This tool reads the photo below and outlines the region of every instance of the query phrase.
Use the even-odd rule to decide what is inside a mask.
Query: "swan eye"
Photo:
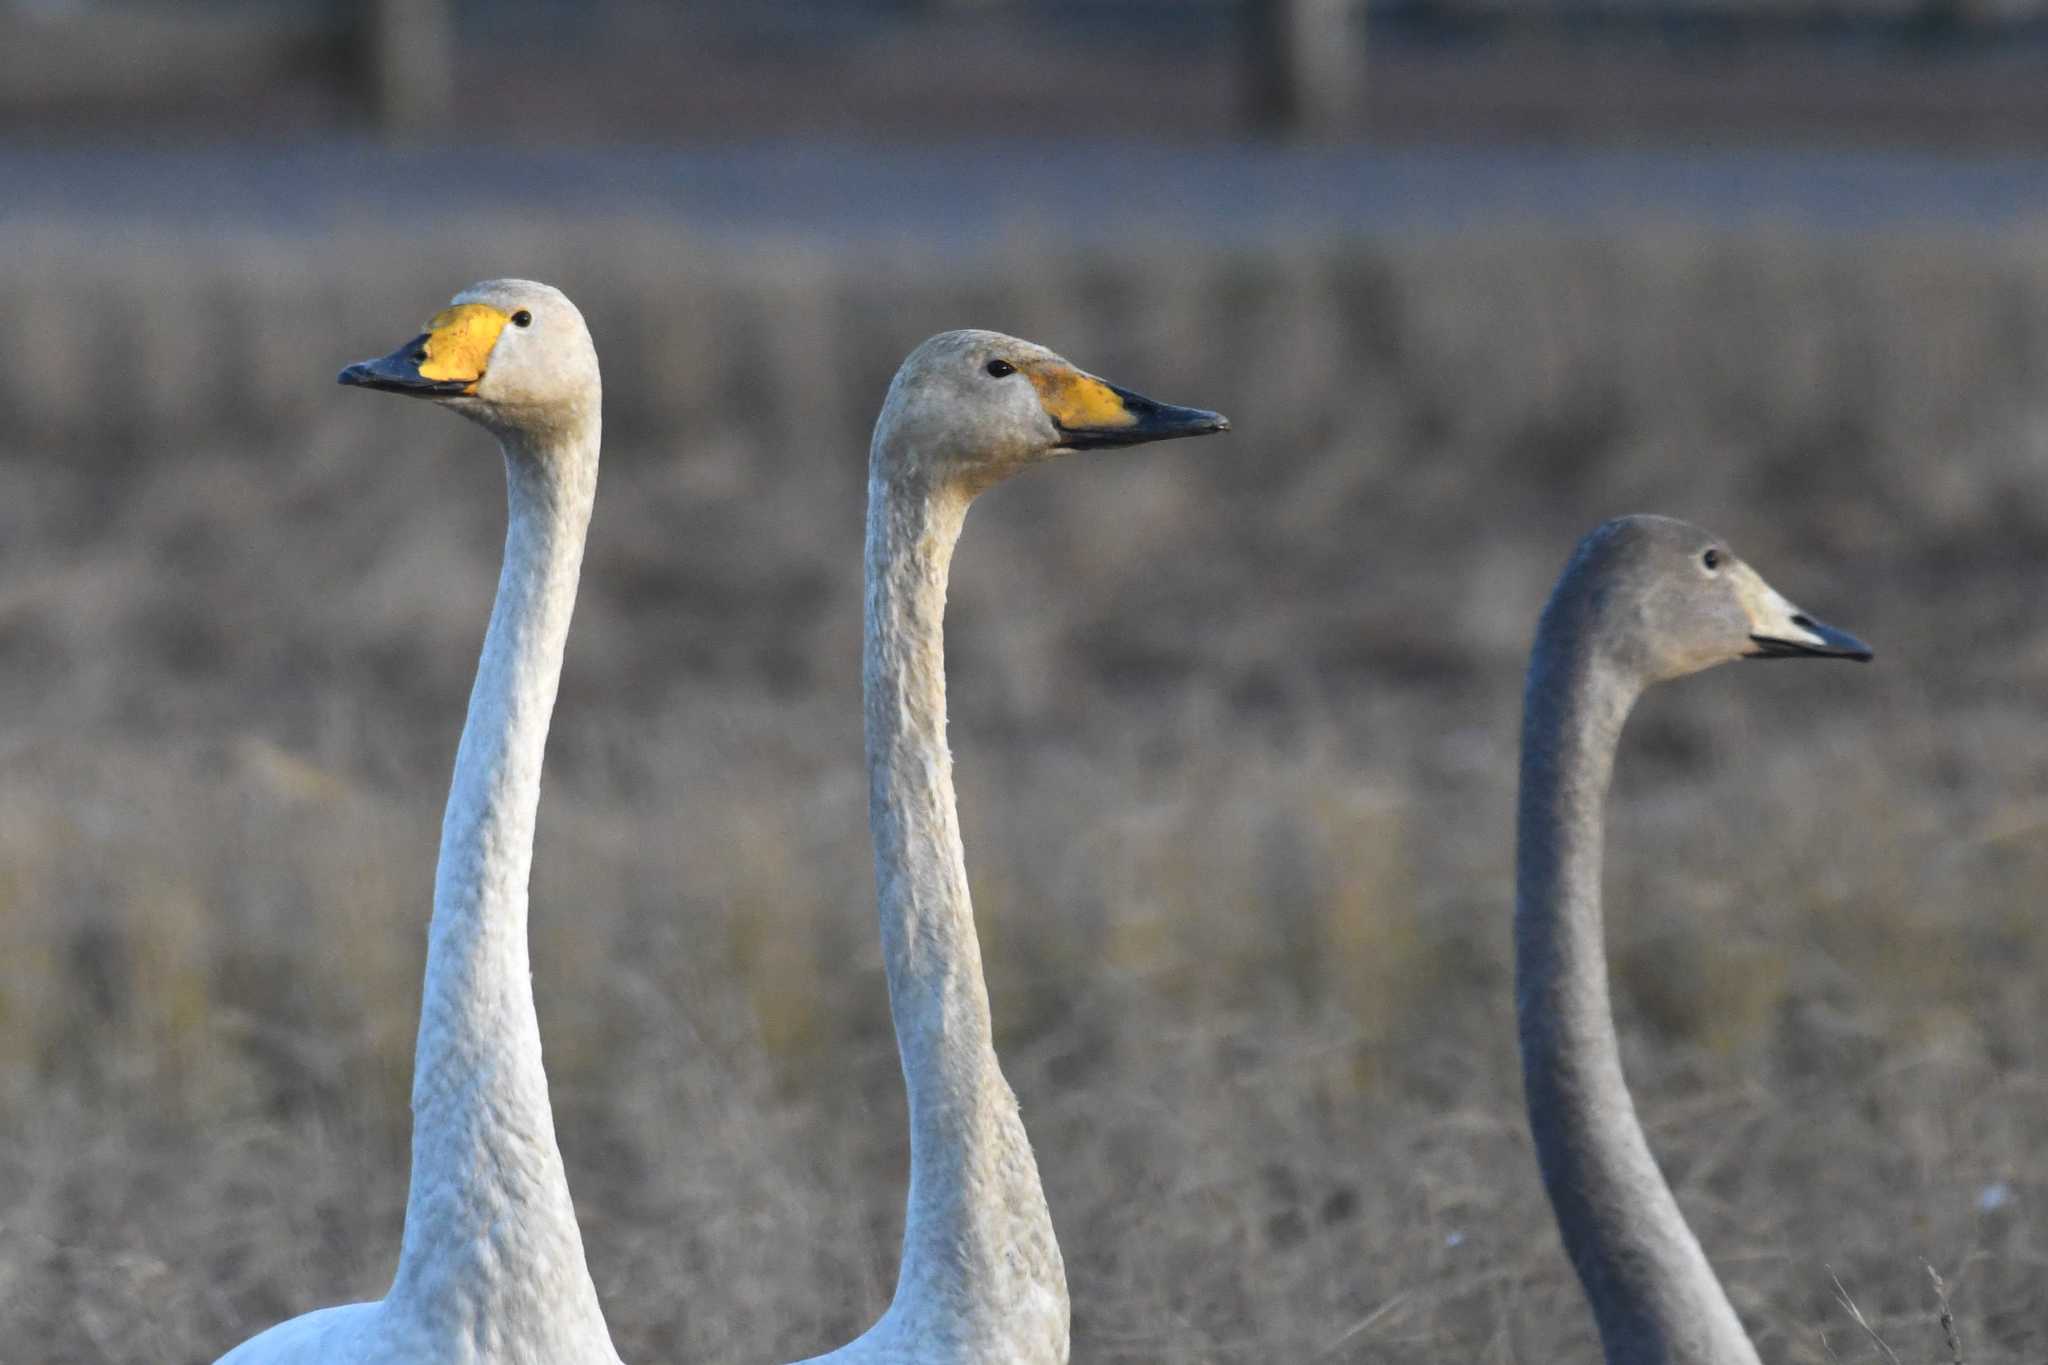
[[[1722,556],[1720,550],[1713,548],[1708,548],[1702,556],[1702,562],[1705,568],[1710,572],[1718,570],[1722,562]]]
[[[527,310],[522,309],[513,313],[510,320],[516,326],[522,328],[530,327],[533,319],[531,313]]]
[[[999,358],[990,360],[984,368],[989,377],[1000,378],[1006,377],[1015,373],[1015,367],[1008,361]]]

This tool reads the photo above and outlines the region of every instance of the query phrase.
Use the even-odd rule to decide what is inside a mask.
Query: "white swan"
[[[1591,1304],[1609,1365],[1757,1365],[1758,1356],[1651,1155],[1624,1080],[1609,997],[1600,894],[1604,805],[1616,748],[1628,712],[1645,687],[1737,658],[1819,657],[1869,660],[1864,644],[1798,611],[1714,537],[1681,521],[1635,515],[1605,523],[1582,541],[1542,614],[1527,674],[1517,847],[1516,996],[1527,1105],[1542,1176],[1567,1250]]]
[[[383,1300],[322,1310],[280,1324],[227,1353],[220,1365],[483,1365],[618,1365],[589,1273],[553,1126],[531,986],[527,933],[528,882],[544,746],[557,688],[598,470],[601,391],[596,354],[579,310],[556,289],[526,281],[500,280],[467,289],[415,339],[387,357],[348,367],[339,382],[430,398],[484,425],[501,441],[508,478],[508,527],[502,572],[455,766],[438,861],[414,1079],[412,1168],[401,1255],[392,1287]]]
[[[972,497],[1018,470],[1071,451],[1222,431],[1229,425],[1219,414],[1158,404],[1089,376],[1038,345],[987,331],[955,331],[932,337],[909,355],[892,383],[872,440],[866,542],[864,686],[871,825],[887,985],[908,1095],[911,1152],[908,1202],[900,1271],[892,1304],[867,1334],[816,1362],[910,1365],[1059,1365],[1068,1359],[1069,1307],[1062,1264],[1033,1155],[1013,1094],[999,1069],[968,890],[945,729],[943,618],[950,560]]]

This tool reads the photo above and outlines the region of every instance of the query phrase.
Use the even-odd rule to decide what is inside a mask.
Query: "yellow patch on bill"
[[[467,382],[470,386],[467,392],[475,393],[475,384],[483,377],[492,350],[510,315],[484,304],[470,303],[449,307],[436,314],[427,324],[424,349],[428,358],[419,365],[419,376],[428,380]]]
[[[1046,410],[1061,427],[1070,431],[1115,429],[1130,426],[1137,420],[1114,391],[1100,380],[1068,367],[1033,367],[1025,371]]]

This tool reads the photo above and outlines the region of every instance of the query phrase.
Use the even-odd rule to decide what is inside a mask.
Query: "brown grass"
[[[1940,1357],[1920,1261],[1950,1269],[1955,1324],[1978,1362],[2048,1354],[2048,919],[2048,632],[2037,585],[2048,537],[2048,260],[2026,240],[1497,236],[1078,257],[1030,240],[961,261],[705,250],[634,220],[506,226],[454,219],[402,235],[366,228],[325,241],[103,240],[60,224],[0,241],[0,1003],[0,1356],[32,1361],[199,1361],[280,1316],[384,1288],[404,1197],[409,1052],[437,813],[492,583],[503,494],[485,437],[442,415],[333,388],[338,364],[385,348],[471,276],[517,270],[561,281],[593,318],[609,377],[606,477],[553,747],[535,880],[536,981],[562,1136],[605,1303],[628,1359],[788,1359],[845,1339],[887,1301],[902,1197],[903,1120],[871,918],[856,696],[864,429],[897,357],[930,330],[971,322],[1032,334],[1118,382],[1232,414],[1230,438],[1069,463],[994,493],[969,525],[949,624],[963,812],[1005,1058],[1038,1144],[1074,1287],[1077,1360],[1591,1359],[1592,1330],[1550,1227],[1519,1118],[1506,934],[1518,675],[1530,620],[1574,536],[1605,514],[1654,508],[1714,525],[1798,600],[1877,644],[1873,668],[1727,668],[1654,697],[1631,728],[1613,815],[1610,928],[1631,1074],[1659,1156],[1767,1359],[1816,1363],[1847,1337],[1828,1265],[1909,1360]]]

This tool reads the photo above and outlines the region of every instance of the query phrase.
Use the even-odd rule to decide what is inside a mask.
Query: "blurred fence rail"
[[[1979,5],[1956,0],[1674,0],[1629,5],[1582,0],[1051,0],[1022,9],[969,0],[725,0],[682,7],[639,0],[458,0],[172,4],[165,0],[0,0],[0,133],[73,129],[158,132],[167,127],[233,139],[372,126],[395,138],[507,141],[531,135],[637,141],[783,135],[954,134],[981,118],[1036,130],[1181,136],[1226,133],[1411,136],[1441,132],[1637,135],[1646,129],[1875,132],[1886,136],[2039,139],[2048,52],[2048,0]],[[546,81],[522,81],[518,101],[499,99],[509,74],[545,67]]]
[[[303,84],[330,89],[389,134],[424,130],[446,109],[450,82],[451,9],[445,0],[372,0],[346,5],[176,5],[127,2],[108,4],[0,5],[0,113],[18,116],[38,109],[195,99],[229,102],[251,86]],[[225,132],[250,132],[224,114]]]

